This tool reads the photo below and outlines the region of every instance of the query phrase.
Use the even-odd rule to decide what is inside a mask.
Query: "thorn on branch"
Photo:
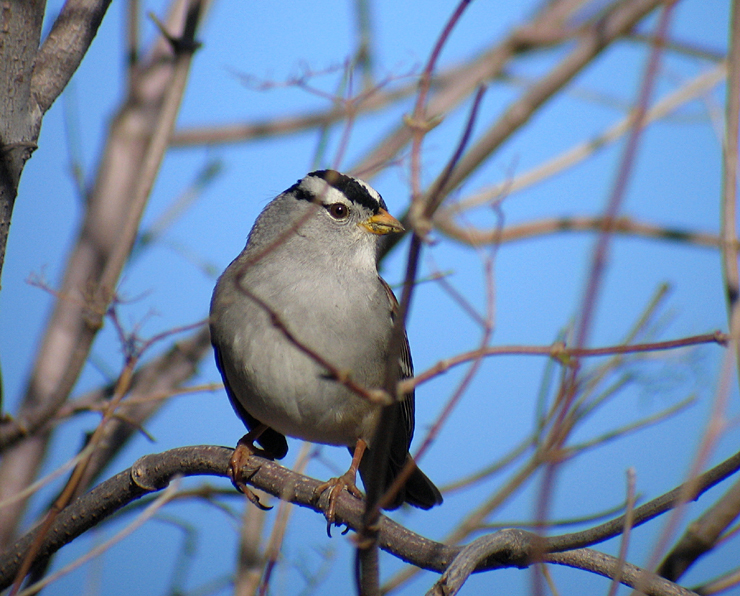
[[[439,125],[444,119],[442,115],[435,115],[428,119],[415,118],[405,113],[403,120],[406,125],[413,130],[424,133],[428,133]]]
[[[558,361],[561,364],[569,367],[574,365],[574,360],[568,350],[564,341],[558,341],[551,346],[550,355],[553,359]]]
[[[195,31],[199,18],[201,6],[199,1],[194,1],[191,5],[188,11],[184,28],[182,35],[178,37],[171,35],[166,29],[164,25],[152,11],[147,14],[157,27],[162,35],[169,43],[175,55],[188,54],[192,54],[203,45],[195,39]]]
[[[727,347],[731,338],[730,335],[723,332],[717,329],[714,333],[714,338],[717,343],[723,347]]]

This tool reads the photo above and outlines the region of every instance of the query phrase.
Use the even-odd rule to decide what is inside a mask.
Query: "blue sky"
[[[210,160],[219,160],[223,170],[166,233],[125,270],[118,292],[131,300],[120,311],[122,322],[148,336],[205,318],[214,280],[198,263],[220,270],[240,251],[255,217],[268,201],[316,166],[334,165],[347,171],[412,108],[411,98],[390,110],[358,119],[345,155],[336,163],[341,126],[332,130],[323,160],[313,163],[319,136],[315,131],[243,144],[170,150],[143,220],[145,227],[155,221]],[[81,202],[70,175],[70,159],[80,159],[89,185],[110,119],[122,95],[124,4],[113,4],[89,53],[67,91],[46,116],[38,149],[25,168],[15,211],[0,295],[0,342],[6,410],[14,412],[53,298],[26,281],[37,274],[56,285],[81,215]],[[196,56],[178,127],[238,123],[329,107],[326,99],[289,86],[261,92],[245,85],[243,75],[278,83],[307,70],[318,74],[310,82],[330,94],[337,88],[342,64],[357,46],[353,3],[215,3],[199,36],[205,44]],[[645,357],[629,366],[634,382],[574,433],[573,442],[586,441],[695,395],[697,401],[679,416],[590,451],[562,466],[552,504],[553,518],[589,515],[618,505],[625,496],[625,469],[635,468],[638,492],[647,500],[671,489],[683,480],[703,435],[718,388],[723,349],[711,345]],[[717,250],[634,237],[617,237],[613,242],[591,336],[592,346],[619,344],[662,283],[671,285],[653,339],[670,339],[727,328],[719,254]],[[721,83],[644,132],[621,213],[655,225],[718,233],[722,141],[718,134],[725,90]],[[483,187],[505,181],[599,134],[622,118],[636,96],[648,53],[644,43],[623,41],[608,50],[484,163],[451,199],[463,199]],[[577,232],[504,244],[495,253],[495,344],[549,345],[578,313],[596,236]],[[438,485],[447,484],[502,456],[530,434],[547,361],[537,356],[488,358],[421,464]],[[175,576],[184,530],[164,519],[152,521],[101,558],[49,588],[50,595],[79,592],[166,594]],[[506,225],[565,215],[598,215],[607,203],[624,145],[622,138],[576,166],[504,199],[499,206]],[[423,64],[452,8],[447,2],[383,2],[372,3],[375,75],[401,85]],[[139,436],[111,465],[110,475],[127,467],[141,455],[190,444],[234,445],[244,430],[222,391],[176,398],[146,425],[157,442]],[[319,590],[344,594],[351,585],[352,542],[346,537],[326,538],[321,517],[309,511],[296,510],[271,593],[299,594],[305,586],[303,574],[323,574],[323,562],[330,561]],[[437,283],[424,283],[417,288],[408,327],[416,371],[478,345],[481,330]],[[174,505],[166,512],[189,524],[198,547],[181,582],[188,594],[229,573],[235,563],[238,521],[205,504]],[[443,51],[439,66],[446,68],[470,59],[534,12],[538,2],[473,2]],[[422,257],[422,278],[438,271],[480,311],[486,303],[483,263],[491,250],[477,251],[436,234]],[[727,50],[728,3],[687,0],[678,4],[671,26],[671,38],[722,54]],[[510,64],[507,80],[494,82],[485,95],[474,135],[484,132],[528,83],[543,75],[565,54],[563,50],[527,56]],[[429,512],[397,512],[395,517],[423,535],[439,540],[509,477],[504,473],[475,488],[450,495],[443,506]],[[433,181],[458,141],[471,103],[467,100],[425,140],[423,181]],[[121,349],[110,325],[102,331],[74,394],[97,386],[121,367]],[[417,438],[435,421],[463,374],[462,367],[438,378],[417,390]],[[698,57],[669,52],[662,63],[653,98],[662,97],[716,64]],[[371,180],[394,214],[403,213],[409,199],[407,159]],[[98,418],[88,414],[61,429],[53,443],[47,472],[73,455]],[[473,577],[463,593],[522,590],[530,584],[528,572],[512,570]],[[508,524],[531,518],[539,484],[536,476],[489,520]],[[738,394],[733,376],[727,429],[707,463],[716,463],[734,452],[738,443]],[[732,542],[696,566],[686,581],[691,586],[733,566]],[[607,583],[581,572],[555,569],[556,582],[577,594],[606,589]],[[643,565],[663,526],[661,521],[635,532],[629,560]],[[322,457],[333,463],[312,462],[307,473],[325,479],[349,464],[345,449],[323,448]],[[64,550],[57,563],[68,562],[130,519],[130,515]],[[406,241],[383,264],[383,276],[393,285],[401,281],[407,248]],[[220,380],[210,357],[203,362],[194,384]],[[488,208],[472,211],[468,219],[479,228],[496,224]],[[426,574],[402,592],[413,595],[429,588],[435,576]],[[687,511],[690,520],[722,492],[716,489]],[[401,564],[387,555],[380,561],[386,578]],[[157,34],[150,20],[142,22],[142,37],[147,41]],[[162,3],[144,2],[141,9],[162,15]],[[35,513],[51,492],[33,501]],[[288,465],[300,448],[292,442]],[[228,503],[238,513],[242,504],[233,498]],[[61,3],[48,2],[52,17]],[[655,18],[641,28],[654,29]]]

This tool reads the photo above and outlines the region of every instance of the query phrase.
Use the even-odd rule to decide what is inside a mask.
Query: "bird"
[[[246,487],[243,471],[249,455],[260,452],[272,459],[282,459],[288,452],[286,436],[322,444],[347,447],[353,457],[348,472],[319,486],[316,496],[329,489],[329,504],[325,514],[330,525],[334,521],[337,499],[344,488],[356,497],[363,498],[355,482],[358,470],[367,490],[370,456],[382,406],[368,398],[383,387],[398,303],[389,285],[379,276],[378,263],[383,236],[405,230],[399,221],[390,214],[382,197],[366,181],[328,169],[312,171],[269,202],[258,216],[248,236],[246,246],[219,277],[211,299],[209,325],[216,362],[232,407],[249,431],[239,440],[228,470],[233,484],[260,507],[259,499]],[[432,481],[417,467],[409,452],[415,425],[415,396],[413,390],[391,404],[394,421],[382,495],[406,465],[412,472],[396,494],[383,500],[384,509],[396,509],[404,503],[426,510],[442,503],[442,496]],[[405,329],[396,371],[398,379],[413,377],[413,365]],[[367,392],[358,395],[358,386]]]

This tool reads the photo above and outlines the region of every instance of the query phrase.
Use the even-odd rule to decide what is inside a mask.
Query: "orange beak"
[[[381,235],[391,233],[403,232],[405,229],[399,221],[391,215],[384,209],[380,208],[379,212],[366,220],[359,224],[372,233]]]

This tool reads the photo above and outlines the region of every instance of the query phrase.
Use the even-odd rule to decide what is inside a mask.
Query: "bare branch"
[[[180,448],[141,458],[130,468],[105,481],[63,509],[45,536],[38,553],[39,558],[49,557],[60,548],[129,503],[151,492],[163,490],[175,476],[210,475],[228,477],[228,464],[233,450],[212,445]],[[508,567],[525,567],[532,563],[534,553],[544,554],[543,561],[565,564],[611,577],[615,574],[615,558],[591,551],[575,550],[588,532],[593,543],[611,538],[602,528],[614,527],[616,536],[623,528],[625,518],[621,517],[589,531],[545,539],[521,530],[503,530],[486,539],[483,544],[497,544],[500,548],[489,548],[486,556],[477,560],[475,571]],[[413,533],[384,516],[379,517],[379,544],[381,548],[418,567],[440,572],[445,570],[463,549],[438,543]],[[249,460],[253,468],[250,484],[284,500],[322,512],[328,507],[328,494],[315,501],[315,490],[319,482],[286,469],[276,463],[254,456]],[[37,530],[33,530],[0,556],[0,590],[7,586],[12,580],[29,545],[36,538]],[[337,522],[359,531],[363,524],[364,503],[343,492],[337,505]],[[683,486],[634,510],[634,527],[674,507]],[[740,467],[740,452],[698,478],[694,487],[697,496]],[[671,583],[653,578],[646,584],[649,594],[662,595],[689,593]],[[623,582],[631,586],[644,571],[628,565],[623,570]],[[650,516],[642,514],[650,509]]]
[[[662,4],[662,0],[632,0],[610,5],[605,15],[582,33],[575,48],[546,75],[525,92],[477,142],[462,159],[447,183],[438,189],[441,194],[446,195],[456,188],[517,129],[527,122],[535,110],[561,89],[611,43],[632,29],[633,26],[653,10]],[[431,188],[437,188],[436,182]]]
[[[590,571],[609,578],[613,577],[616,569],[617,561],[609,555],[588,549],[578,549],[565,552],[550,554],[545,557],[546,561],[571,567]],[[661,594],[667,596],[685,596],[694,595],[695,593],[646,571],[629,563],[624,563],[621,570],[621,582],[639,590],[643,594],[654,595]]]
[[[736,368],[740,371],[740,350],[737,345],[740,334],[740,273],[738,269],[737,224],[737,197],[740,118],[740,2],[736,0],[732,4],[732,14],[730,26],[730,48],[728,58],[728,73],[725,124],[723,143],[723,166],[721,208],[722,262],[730,332],[733,339],[736,361]]]
[[[64,89],[84,57],[97,32],[111,0],[67,0],[38,53],[31,83],[31,90],[36,99],[38,111],[36,117],[40,119]]]
[[[39,127],[34,125],[33,104],[31,90],[31,76],[41,34],[45,2],[9,2],[2,6],[2,26],[0,30],[0,87],[3,91],[0,95],[0,189],[0,275],[4,264],[5,253],[13,210],[20,179],[25,163],[37,146]]]
[[[478,538],[462,549],[453,560],[437,583],[427,592],[425,596],[454,596],[459,590],[467,579],[481,563],[504,548],[510,548],[510,537],[503,531]],[[544,543],[540,548],[544,547]]]
[[[438,122],[448,113],[468,98],[475,89],[499,76],[505,66],[513,56],[536,50],[545,45],[550,45],[553,41],[543,38],[538,39],[530,33],[539,29],[550,28],[549,24],[554,19],[560,22],[561,18],[556,15],[559,10],[559,1],[544,6],[531,23],[519,30],[515,30],[496,46],[484,52],[477,58],[458,70],[448,84],[441,85],[439,91],[431,97],[425,109],[425,121],[430,122]],[[378,171],[380,164],[388,163],[412,140],[413,129],[405,122],[377,143],[375,149],[369,151],[361,161],[351,169],[355,172],[362,172],[371,175]]]
[[[740,451],[710,470],[641,506],[634,509],[633,514],[633,528],[643,524],[684,502],[695,500],[707,490],[740,470]],[[624,528],[625,516],[623,515],[609,522],[581,532],[566,534],[556,537],[550,538],[549,546],[552,551],[559,551],[597,544],[620,534]]]
[[[740,513],[740,480],[735,482],[725,494],[717,502],[695,521],[691,523],[684,534],[661,564],[657,572],[661,576],[672,581],[678,580],[685,572],[691,566],[704,554],[715,547],[722,534]]]
[[[378,556],[378,535],[376,527],[384,492],[388,493],[387,499],[403,485],[404,473],[410,474],[414,465],[409,462],[387,492],[383,488],[395,426],[398,422],[395,408],[386,405],[381,412],[373,434],[373,448],[370,453],[369,472],[366,479],[367,496],[362,529],[359,534],[356,556],[358,567],[358,588],[363,596],[375,596],[380,594]],[[413,142],[411,172],[412,178],[412,209],[419,208],[419,212],[426,220],[433,215],[440,203],[435,203],[435,196],[425,201],[421,200],[419,190],[421,182],[420,159],[421,144],[427,130],[426,101],[434,71],[441,51],[469,4],[469,0],[460,0],[446,23],[433,48],[420,82],[418,96],[412,119],[416,121],[413,131]],[[384,390],[398,396],[399,368],[397,364],[407,340],[405,327],[417,274],[418,263],[425,231],[415,221],[407,264],[402,295],[388,345],[383,383]],[[451,173],[468,142],[482,94],[479,90],[464,133],[445,170],[447,176]]]
[[[717,235],[704,232],[665,227],[638,221],[626,216],[621,216],[608,223],[604,217],[573,216],[547,219],[507,227],[502,230],[490,229],[478,229],[460,226],[453,220],[445,215],[440,214],[434,219],[435,227],[451,239],[474,246],[480,246],[493,243],[507,243],[559,233],[572,231],[597,232],[609,226],[614,234],[650,238],[663,241],[683,243],[701,247],[718,248],[723,244]],[[736,241],[735,246],[740,246]]]
[[[574,359],[579,358],[667,350],[708,343],[716,343],[724,346],[729,340],[729,335],[717,331],[716,332],[673,340],[640,344],[615,346],[599,348],[568,348],[563,343],[559,342],[549,346],[493,346],[475,349],[440,361],[425,371],[399,383],[399,392],[406,392],[454,367],[464,363],[477,360],[483,357],[497,355],[533,355],[548,356],[568,366]]]
[[[443,208],[437,218],[444,222],[451,216],[473,207],[487,204],[503,196],[509,197],[514,193],[549,178],[558,173],[579,163],[615,142],[628,132],[634,124],[636,114],[632,110],[622,119],[600,134],[574,146],[570,149],[511,179],[483,189],[470,196]],[[652,123],[666,117],[683,105],[699,97],[719,84],[726,78],[727,70],[726,64],[722,62],[694,78],[654,103],[644,116],[645,124]]]
[[[210,335],[206,325],[201,330],[185,340],[176,343],[165,353],[136,370],[131,381],[131,389],[126,399],[121,403],[116,412],[118,417],[109,421],[103,431],[104,434],[88,465],[80,487],[86,490],[140,426],[160,409],[166,403],[163,399],[153,400],[147,397],[171,393],[194,374],[199,363],[210,351]]]
[[[133,243],[152,177],[163,154],[175,118],[191,55],[189,51],[179,51],[178,57],[173,61],[172,48],[156,43],[157,50],[148,69],[141,71],[134,87],[116,119],[98,172],[99,177],[87,203],[87,208],[77,241],[68,261],[63,283],[36,360],[17,419],[0,423],[0,451],[16,446],[4,454],[0,469],[0,495],[14,494],[31,482],[43,457],[48,437],[47,433],[34,434],[44,427],[68,396],[86,360],[91,344],[102,324],[102,319],[113,296],[118,278]],[[22,503],[16,508],[7,508],[0,512],[0,543],[9,539],[21,515]],[[186,19],[185,1],[172,17],[172,30],[178,30]],[[142,173],[146,163],[149,174]],[[155,135],[161,140],[153,143]]]
[[[620,543],[619,555],[613,580],[607,596],[615,596],[617,592],[625,567],[633,521],[632,517],[635,503],[635,472],[633,468],[627,469],[627,488],[626,511],[624,517],[625,522]]]

